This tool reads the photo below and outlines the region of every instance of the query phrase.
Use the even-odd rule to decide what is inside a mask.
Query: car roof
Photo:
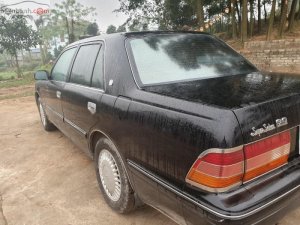
[[[143,31],[139,32],[127,32],[108,34],[104,34],[97,36],[86,38],[75,42],[67,46],[69,47],[82,44],[84,43],[96,41],[100,41],[100,40],[104,41],[108,39],[118,39],[123,40],[127,38],[134,37],[150,35],[153,35],[158,34],[156,35],[165,34],[200,34],[211,35],[211,34],[203,32],[193,31]]]

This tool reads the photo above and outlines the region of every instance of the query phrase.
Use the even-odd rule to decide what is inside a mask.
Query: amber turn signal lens
[[[186,177],[186,182],[190,184],[201,188],[205,190],[216,192],[220,192],[225,191],[235,186],[240,185],[242,180],[244,169],[244,159],[243,150],[242,146],[232,149],[211,149],[201,154],[192,167]]]

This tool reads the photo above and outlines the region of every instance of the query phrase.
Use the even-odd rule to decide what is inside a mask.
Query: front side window
[[[87,45],[81,46],[78,52],[75,60],[73,66],[70,79],[70,82],[87,86],[90,86],[91,80],[92,75],[97,55],[99,50],[100,44],[89,44],[91,45]]]
[[[156,35],[139,38],[131,39],[129,43],[133,58],[132,60],[138,74],[139,81],[143,85],[148,85],[184,81],[198,79],[202,79],[249,73],[256,71],[256,68],[247,62],[244,58],[222,42],[211,36],[203,34],[170,34],[166,35]]]
[[[51,79],[53,80],[60,81],[66,81],[67,75],[71,62],[76,51],[76,48],[74,48],[64,51],[58,60],[53,68],[51,75]]]

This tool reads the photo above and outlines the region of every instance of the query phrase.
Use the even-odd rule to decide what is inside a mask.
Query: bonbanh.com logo
[[[50,0],[41,0],[37,1],[31,0],[26,0],[22,1],[18,0],[6,0],[5,3],[0,0],[0,15],[3,14],[10,15],[14,14],[23,15],[30,15],[34,14],[39,16],[47,14],[50,14],[51,10],[50,9]]]

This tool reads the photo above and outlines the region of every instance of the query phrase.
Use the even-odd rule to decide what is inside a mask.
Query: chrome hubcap
[[[46,117],[45,112],[41,103],[39,105],[40,110],[40,114],[41,120],[43,125],[46,126]]]
[[[117,165],[112,155],[108,150],[105,149],[100,152],[98,160],[98,166],[101,182],[107,196],[113,201],[117,201],[120,199],[121,193],[121,180],[119,170]]]

